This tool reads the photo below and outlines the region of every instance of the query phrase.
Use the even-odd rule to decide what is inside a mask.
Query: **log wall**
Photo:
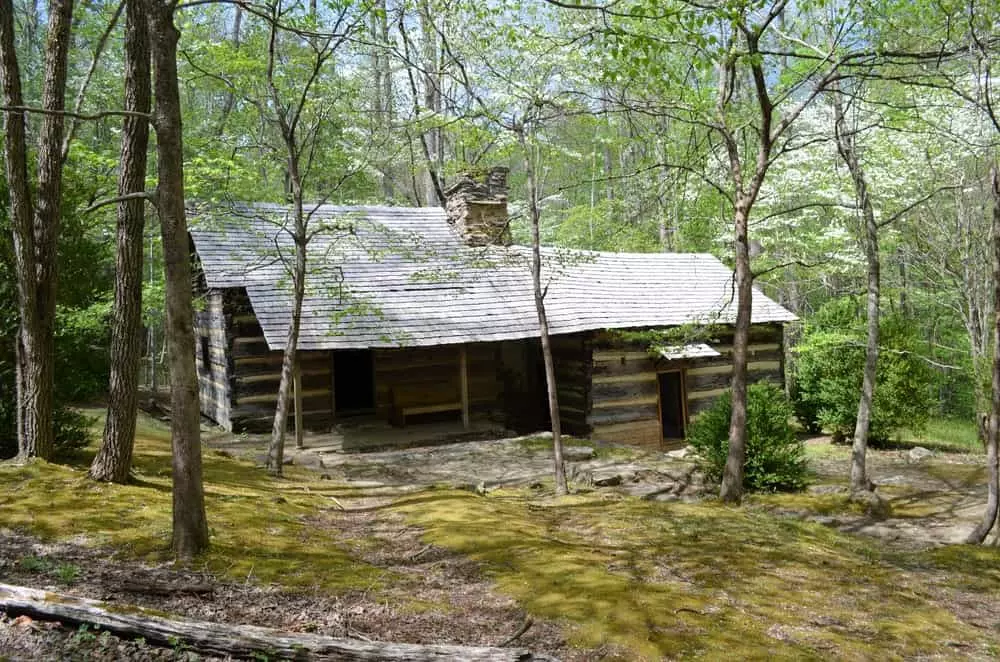
[[[245,290],[225,290],[223,298],[228,355],[231,368],[230,381],[231,412],[229,430],[265,432],[272,428],[281,374],[283,352],[269,350],[261,328],[254,315]],[[300,351],[297,355],[302,382],[303,423],[307,429],[319,430],[329,428],[333,421],[332,382],[332,364],[330,351]],[[289,427],[293,425],[294,417],[289,415]]]
[[[442,345],[429,347],[392,349],[377,349],[373,351],[376,391],[375,395],[376,413],[379,418],[387,419],[390,413],[393,391],[401,401],[417,400],[425,404],[443,404],[461,402],[460,359],[460,345]],[[466,349],[470,411],[478,413],[492,413],[497,406],[500,390],[497,366],[499,359],[499,343],[468,343]]]
[[[625,342],[614,332],[599,332],[593,339],[593,375],[590,412],[587,419],[593,438],[657,449],[664,447],[659,416],[658,373],[680,369],[686,389],[686,406],[689,420],[712,405],[717,397],[728,389],[731,374],[732,328],[727,328],[718,333],[708,344],[721,355],[713,357],[673,360],[658,359],[651,356],[640,343]],[[756,325],[751,329],[749,354],[748,377],[750,382],[769,380],[781,385],[783,381],[782,327],[778,325]]]
[[[223,302],[224,296],[220,290],[204,291],[202,297],[203,307],[195,312],[194,318],[196,341],[196,360],[201,410],[202,414],[224,428],[231,430],[231,367],[228,357],[226,327]]]

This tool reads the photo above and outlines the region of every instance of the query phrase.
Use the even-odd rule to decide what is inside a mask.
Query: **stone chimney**
[[[493,167],[483,175],[463,174],[458,181],[445,192],[446,203],[445,208],[448,220],[470,246],[509,245],[511,240],[508,224],[507,201],[507,183],[508,167]]]

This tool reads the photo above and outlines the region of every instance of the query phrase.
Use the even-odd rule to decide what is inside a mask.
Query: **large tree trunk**
[[[62,152],[64,129],[64,116],[57,112],[43,117],[38,146],[37,198],[34,223],[36,262],[36,296],[38,332],[34,354],[27,356],[29,375],[34,373],[35,384],[28,383],[29,398],[25,401],[25,445],[20,448],[20,455],[50,457],[54,449],[54,432],[52,424],[54,373],[54,337],[56,298],[57,245],[61,218],[63,161]],[[42,101],[43,108],[58,111],[65,110],[66,83],[73,5],[72,0],[52,0],[49,5],[49,23],[46,43],[45,74]]]
[[[833,99],[835,114],[835,129],[838,151],[848,168],[855,190],[857,203],[861,210],[864,226],[863,243],[865,251],[867,271],[867,330],[866,353],[861,392],[853,441],[850,482],[852,493],[871,491],[865,466],[869,435],[879,349],[880,293],[880,267],[877,226],[867,181],[858,156],[853,132],[847,125],[843,108],[839,95],[835,94]]]
[[[23,451],[27,445],[24,412],[29,390],[27,367],[28,345],[32,345],[38,327],[35,282],[35,255],[31,192],[27,165],[26,118],[24,113],[7,110],[4,114],[4,155],[6,179],[8,190],[15,278],[18,296],[18,310],[20,321],[16,343],[16,422],[19,450]],[[10,0],[0,0],[0,69],[3,86],[3,102],[6,107],[23,106],[19,65],[15,46],[13,5]]]
[[[42,108],[54,112],[43,115],[38,145],[37,200],[33,207],[28,177],[25,120],[23,113],[5,111],[5,159],[11,205],[11,220],[19,304],[19,390],[16,399],[19,458],[39,457],[50,459],[54,450],[54,434],[52,421],[54,370],[54,329],[56,286],[56,246],[61,214],[62,154],[66,82],[73,0],[51,0],[48,10],[48,30],[46,40]],[[0,0],[0,76],[3,80],[4,105],[23,106],[20,73],[15,46],[13,4],[10,0]]]
[[[142,295],[145,201],[141,199],[119,201],[117,214],[116,271],[111,329],[111,370],[109,384],[108,409],[102,444],[90,468],[90,476],[96,480],[126,483],[130,473],[138,403],[138,377],[142,345]],[[141,0],[128,0],[125,30],[125,110],[150,113],[150,57],[146,19]],[[140,117],[126,117],[123,122],[121,158],[118,188],[120,196],[144,191],[149,131],[149,121]]]
[[[987,505],[981,522],[969,536],[966,542],[975,543],[982,543],[990,532],[995,527],[1000,516],[1000,165],[994,164],[991,173],[991,184],[993,204],[992,232],[993,236],[994,323],[992,381],[992,403],[987,440],[987,460],[988,494]]]
[[[539,326],[541,347],[546,378],[548,403],[553,439],[553,453],[555,490],[557,495],[564,495],[568,493],[561,439],[561,424],[558,401],[555,371],[541,279],[540,222],[540,211],[538,207],[538,197],[537,182],[531,153],[522,132],[519,137],[524,154],[528,188],[528,195],[532,226],[532,275],[534,298]]]
[[[734,218],[735,236],[734,252],[735,256],[735,277],[737,311],[734,333],[732,356],[731,401],[732,406],[729,431],[727,460],[720,490],[720,498],[726,503],[738,503],[743,497],[747,434],[746,428],[747,412],[747,352],[751,320],[753,275],[751,271],[748,235],[748,220],[751,200],[741,195],[737,200]]]
[[[145,0],[149,24],[156,102],[154,116],[157,137],[158,203],[165,266],[166,330],[171,391],[172,470],[173,484],[173,550],[179,558],[188,559],[208,548],[208,532],[203,495],[199,397],[195,358],[189,241],[185,213],[181,109],[176,65],[178,33],[173,20],[174,1],[170,0]]]

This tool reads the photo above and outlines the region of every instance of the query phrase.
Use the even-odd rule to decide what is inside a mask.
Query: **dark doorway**
[[[684,388],[682,375],[680,371],[661,373],[657,374],[660,405],[660,416],[663,440],[681,439],[685,438],[685,423]]]
[[[360,350],[338,350],[333,353],[334,390],[335,416],[346,416],[371,413],[375,408],[375,396],[373,355],[371,350],[364,349]]]
[[[526,434],[551,429],[544,366],[539,340],[529,339],[525,340],[506,341],[501,344],[501,373],[503,386],[504,422],[506,427],[520,434]]]

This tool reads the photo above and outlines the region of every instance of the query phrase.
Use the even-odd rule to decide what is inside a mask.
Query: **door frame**
[[[656,372],[658,420],[660,437],[660,447],[662,449],[667,441],[684,441],[686,437],[668,439],[664,436],[662,416],[663,412],[660,383],[660,376],[664,374],[678,373],[681,393],[681,405],[682,425],[685,436],[689,422],[688,411],[686,380],[686,369],[682,367],[669,369],[657,370]]]

